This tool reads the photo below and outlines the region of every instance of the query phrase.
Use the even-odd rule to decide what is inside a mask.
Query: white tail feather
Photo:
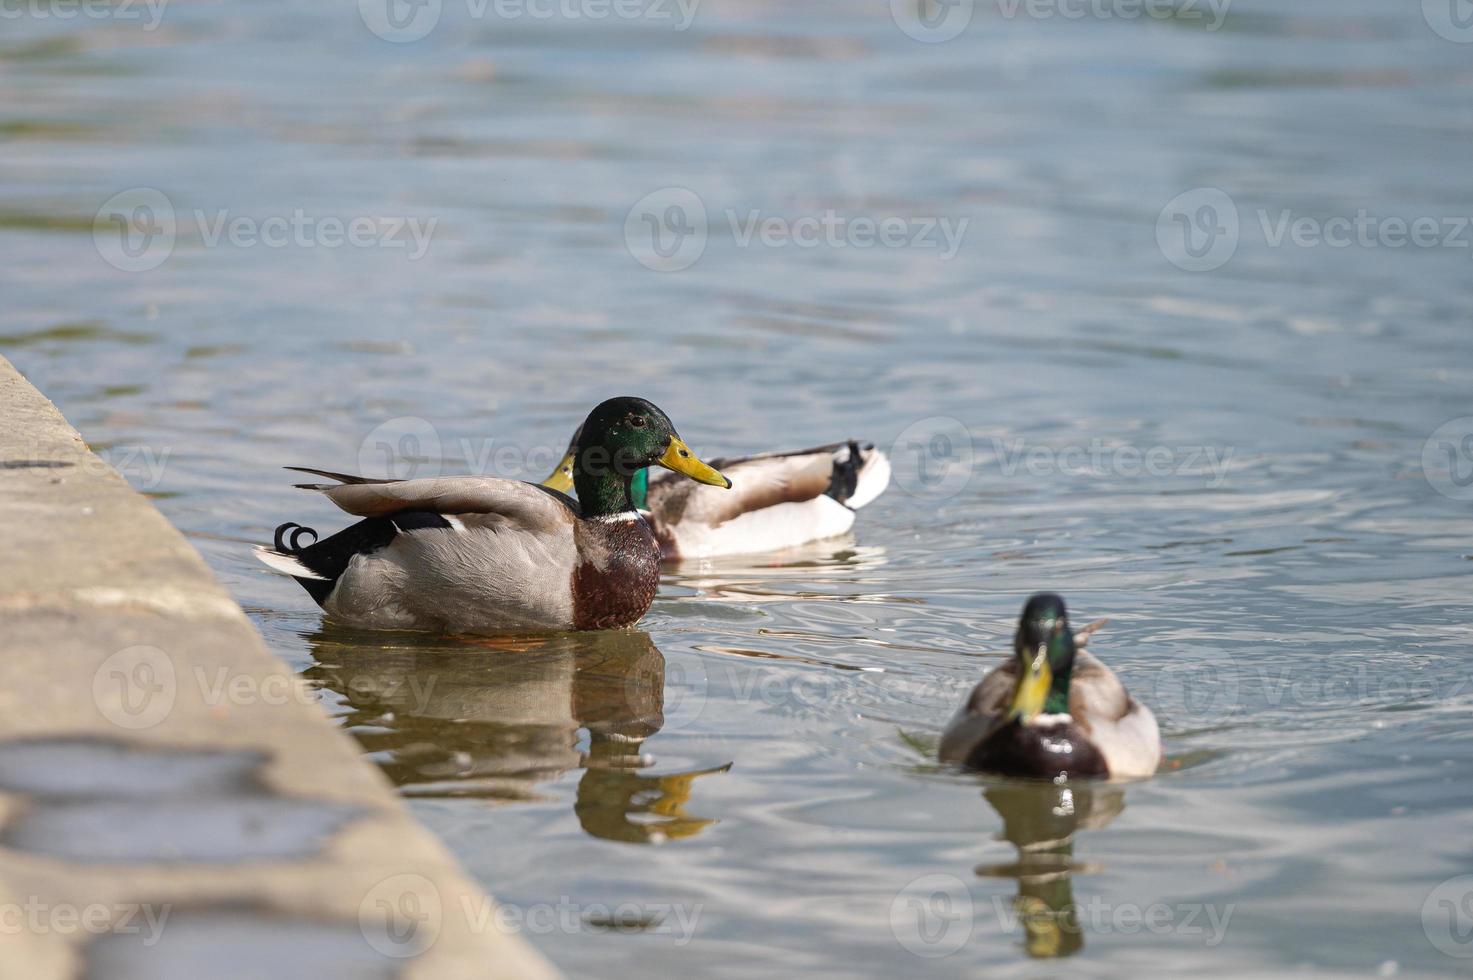
[[[851,509],[860,509],[875,499],[887,488],[891,475],[891,466],[886,455],[879,448],[862,451],[863,462],[860,468],[854,491],[845,503]]]
[[[276,571],[295,578],[303,578],[329,582],[327,578],[313,571],[294,557],[263,545],[253,548],[256,557],[266,565]]]

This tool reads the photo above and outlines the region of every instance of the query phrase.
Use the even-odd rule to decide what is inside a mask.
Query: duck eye
[[[644,428],[647,424],[647,419],[642,416],[632,416],[629,421],[632,427],[637,428]]]

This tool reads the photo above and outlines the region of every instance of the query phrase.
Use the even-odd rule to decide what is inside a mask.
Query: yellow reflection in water
[[[1024,948],[1028,955],[1037,958],[1058,958],[1073,955],[1085,946],[1072,889],[1072,874],[1096,869],[1073,861],[1074,834],[1081,828],[1097,829],[1108,825],[1125,808],[1122,790],[1104,785],[1062,785],[1016,781],[989,786],[982,795],[1005,822],[1001,836],[1017,847],[1016,862],[976,867],[978,876],[1016,879],[1019,888],[1013,905],[1024,933]]]

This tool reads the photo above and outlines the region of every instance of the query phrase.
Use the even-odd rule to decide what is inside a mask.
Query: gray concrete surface
[[[42,980],[82,977],[261,977],[542,978],[553,972],[521,938],[499,928],[495,907],[430,833],[415,822],[384,777],[330,721],[289,667],[273,655],[180,533],[92,453],[51,403],[0,357],[0,664],[0,976]]]

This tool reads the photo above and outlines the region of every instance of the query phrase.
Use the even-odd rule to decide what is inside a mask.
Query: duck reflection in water
[[[1013,906],[1024,935],[1024,948],[1028,955],[1037,958],[1058,958],[1073,955],[1085,946],[1072,889],[1072,874],[1094,871],[1093,866],[1077,864],[1073,859],[1074,833],[1081,828],[1097,829],[1108,825],[1124,808],[1123,791],[1104,785],[1059,785],[1041,782],[1012,781],[989,786],[982,795],[1003,819],[1002,837],[1018,848],[1016,862],[979,866],[975,870],[979,876],[1016,879],[1019,888]]]
[[[696,778],[730,769],[730,765],[666,774],[648,773],[655,763],[641,748],[664,724],[665,658],[646,632],[618,631],[465,642],[332,631],[310,637],[314,663],[303,676],[341,698],[341,722],[407,797],[476,797],[494,802],[549,799],[537,786],[582,766],[573,809],[586,833],[602,838],[641,844],[691,837],[717,821],[685,813]],[[580,751],[579,728],[588,732],[587,751]]]

